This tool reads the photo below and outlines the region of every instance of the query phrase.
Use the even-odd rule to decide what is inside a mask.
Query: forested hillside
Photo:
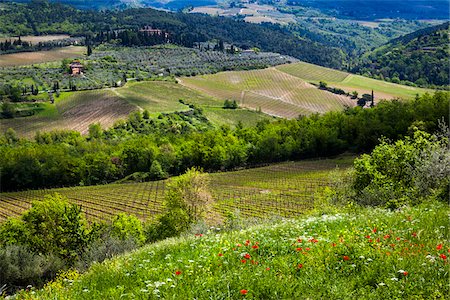
[[[190,46],[195,42],[203,42],[216,39],[245,49],[255,47],[268,51],[289,55],[308,62],[335,68],[341,68],[345,56],[341,50],[324,45],[304,37],[299,37],[278,25],[269,24],[257,25],[222,17],[216,17],[159,11],[147,8],[131,9],[120,11],[105,11],[101,12],[80,10],[60,4],[51,4],[46,1],[37,0],[27,4],[5,4],[0,13],[0,34],[9,35],[38,35],[60,33],[65,33],[73,35],[83,35],[118,29],[137,29],[147,25],[167,32],[184,46]]]
[[[398,83],[402,82],[407,84],[427,87],[440,86],[445,86],[449,84],[449,76],[448,72],[449,60],[449,47],[448,43],[449,29],[449,22],[443,24],[421,30],[415,32],[393,40],[389,43],[370,54],[367,59],[353,70],[362,74]]]

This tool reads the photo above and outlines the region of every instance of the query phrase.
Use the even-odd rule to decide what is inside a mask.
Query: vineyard
[[[196,89],[206,94],[222,99],[236,100],[242,106],[250,109],[259,110],[267,114],[277,116],[289,118],[294,118],[300,115],[307,115],[313,113],[321,113],[334,110],[339,110],[346,106],[355,106],[355,101],[352,101],[349,97],[337,95],[321,90],[299,78],[280,71],[274,68],[270,68],[262,70],[244,71],[225,72],[212,75],[206,75],[180,79],[181,83],[191,88]]]
[[[375,96],[375,100],[384,99],[390,99],[399,98],[410,99],[414,97],[418,94],[420,95],[426,92],[432,93],[432,90],[414,87],[391,83],[362,76],[343,72],[303,62],[300,62],[292,64],[277,66],[276,69],[306,81],[316,83],[322,81],[326,82],[330,86],[340,88],[349,93],[356,91],[361,95],[365,93],[370,94],[373,89]]]
[[[323,188],[330,185],[330,172],[338,172],[335,167],[340,167],[341,171],[350,166],[354,157],[344,156],[335,159],[313,160],[283,163],[257,168],[224,173],[218,173],[210,174],[210,191],[215,200],[214,212],[222,217],[239,210],[241,215],[247,217],[265,217],[274,215],[288,217],[299,215],[305,211],[312,209]],[[45,190],[33,190],[0,194],[0,220],[4,221],[8,217],[18,216],[30,207],[33,200],[42,199],[44,195],[57,192],[67,197],[72,202],[81,206],[89,220],[106,220],[120,212],[124,212],[135,215],[142,220],[149,220],[162,211],[162,204],[165,194],[166,181],[152,181],[154,182],[114,184],[88,187],[76,187]]]
[[[66,129],[77,130],[83,134],[87,133],[89,125],[93,123],[99,123],[105,128],[111,126],[116,120],[126,118],[136,107],[130,104],[125,100],[121,98],[111,91],[105,90],[97,90],[93,91],[86,91],[74,93],[68,93],[62,94],[60,98],[56,100],[56,106],[46,103],[47,107],[45,111],[31,117],[11,119],[4,119],[0,120],[0,125],[5,130],[12,127],[20,136],[33,137],[36,131],[47,131],[59,129]]]

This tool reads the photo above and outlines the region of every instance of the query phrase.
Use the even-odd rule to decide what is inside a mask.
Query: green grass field
[[[210,191],[215,201],[214,208],[217,213],[223,217],[229,212],[240,210],[243,216],[247,216],[264,218],[271,215],[292,216],[299,215],[313,208],[316,194],[331,182],[330,174],[339,166],[342,172],[352,164],[354,156],[343,156],[335,159],[310,160],[277,164],[263,167],[230,172],[210,174]],[[102,220],[109,219],[119,212],[126,212],[137,216],[142,220],[152,219],[156,215],[162,211],[162,203],[164,198],[166,181],[116,184],[86,187],[79,187],[6,193],[0,193],[0,220],[4,220],[8,217],[18,216],[31,206],[31,200],[42,199],[44,195],[57,192],[67,197],[72,202],[81,205],[88,218],[92,220]]]
[[[447,256],[450,251],[449,237],[448,206],[442,203],[430,203],[417,207],[391,211],[367,208],[344,211],[338,214],[312,216],[280,221],[220,234],[215,230],[162,241],[92,266],[86,273],[81,275],[74,271],[65,273],[41,290],[20,293],[19,299],[354,299],[445,299],[450,294]]]
[[[254,110],[260,109],[264,113],[271,115],[289,118],[294,118],[300,115],[306,115],[317,112],[321,113],[341,109],[345,106],[353,106],[356,104],[348,97],[340,96],[321,90],[299,78],[280,71],[274,68],[262,69],[264,70],[242,71],[224,72],[211,75],[206,75],[182,78],[180,81],[183,85],[220,99],[236,100],[241,106]]]
[[[365,93],[370,94],[372,90],[374,90],[375,100],[399,98],[409,99],[414,98],[416,94],[422,95],[426,92],[432,93],[434,90],[406,86],[383,81],[352,74],[323,67],[303,62],[300,62],[292,64],[277,66],[276,69],[309,82],[317,83],[321,81],[327,82],[329,86],[341,88],[347,92],[357,91],[361,95]]]

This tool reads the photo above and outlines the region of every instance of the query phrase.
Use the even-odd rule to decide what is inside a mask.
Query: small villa
[[[82,75],[83,73],[83,65],[78,61],[73,61],[73,62],[69,64],[70,70],[70,74],[73,75]]]

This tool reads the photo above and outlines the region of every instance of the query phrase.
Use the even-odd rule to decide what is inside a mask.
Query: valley
[[[4,0],[0,4],[0,299],[444,299],[450,294],[449,277],[450,242],[448,197],[450,192],[449,113],[449,23],[443,9],[449,1],[411,1],[235,0],[60,0]]]

